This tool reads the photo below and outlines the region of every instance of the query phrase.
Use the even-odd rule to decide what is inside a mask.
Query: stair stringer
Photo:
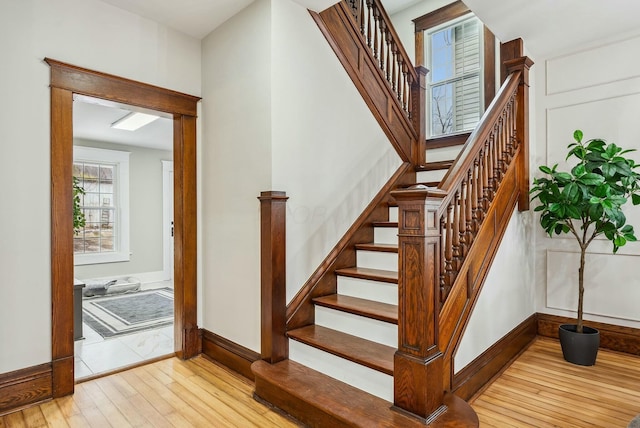
[[[485,280],[490,269],[519,198],[518,168],[521,163],[522,153],[519,149],[505,174],[492,203],[464,262],[463,263],[445,302],[441,308],[439,315],[439,344],[444,356],[444,367],[443,386],[445,391],[452,391],[454,376],[453,360],[463,334],[468,324],[476,302],[482,290]]]

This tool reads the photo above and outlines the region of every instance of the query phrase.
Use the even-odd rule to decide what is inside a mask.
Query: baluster
[[[459,260],[458,265],[456,270],[460,270],[463,261],[468,249],[468,244],[466,241],[466,216],[467,210],[466,189],[468,186],[468,182],[466,178],[464,178],[461,184],[460,190],[459,209],[458,233],[459,237],[458,239],[459,243]]]
[[[517,149],[519,145],[519,142],[517,138],[517,116],[516,111],[517,113],[518,99],[515,93],[512,98],[512,121],[513,119],[512,128],[512,137],[511,137],[514,154]]]
[[[445,231],[446,235],[445,244],[445,297],[449,292],[453,284],[454,280],[453,268],[452,264],[453,260],[453,247],[452,238],[453,232],[452,217],[453,205],[449,204],[447,207],[446,220],[446,227]]]
[[[391,44],[392,52],[392,71],[391,82],[392,90],[396,92],[396,75],[397,75],[396,71],[397,61],[396,62],[397,54],[397,48],[396,43],[393,39]]]
[[[385,37],[386,49],[385,49],[387,53],[386,58],[386,63],[384,67],[385,71],[385,75],[387,82],[390,82],[391,64],[391,59],[392,55],[391,48],[390,32],[386,25],[385,26]]]
[[[452,270],[454,274],[450,285],[452,286],[454,282],[455,277],[460,268],[462,255],[461,256],[460,239],[460,192],[459,190],[455,193],[452,205],[453,203],[453,219],[452,242]]]
[[[515,152],[514,150],[513,137],[514,133],[513,111],[513,97],[507,106],[507,129],[508,127],[507,134],[508,132],[507,139],[507,151],[509,158],[510,163]]]
[[[396,59],[397,61],[397,66],[398,70],[396,86],[397,97],[398,101],[402,102],[403,82],[402,84],[403,74],[403,59],[401,55],[397,55]]]
[[[503,144],[502,149],[503,169],[502,171],[504,176],[510,164],[511,160],[511,156],[509,150],[509,137],[510,133],[509,120],[509,112],[508,105],[504,112],[504,120],[502,132],[502,140]]]
[[[384,75],[386,74],[385,65],[386,42],[387,34],[387,30],[386,23],[383,19],[380,22],[380,59],[379,63]]]
[[[446,246],[446,225],[445,218],[441,216],[440,221],[441,238],[440,249],[440,300],[443,304],[447,297],[445,276],[446,272],[446,256],[445,252],[447,247]]]
[[[373,31],[374,35],[373,46],[373,54],[375,59],[378,60],[379,34],[380,11],[374,3],[373,7],[374,27]]]
[[[402,105],[404,110],[407,111],[409,110],[408,105],[408,99],[407,94],[409,91],[409,89],[407,85],[408,80],[407,76],[408,70],[407,64],[403,62],[402,67],[403,75],[402,83],[403,81],[402,100]]]
[[[372,38],[371,32],[372,24],[372,17],[373,13],[372,8],[373,1],[372,0],[368,0],[366,1],[367,7],[367,30],[366,39],[368,47],[371,48]]]
[[[491,201],[491,186],[492,182],[491,175],[491,149],[490,140],[488,139],[484,144],[484,155],[483,160],[484,164],[482,168],[484,175],[482,178],[482,216],[483,218],[489,208],[489,204]]]
[[[500,180],[499,152],[499,134],[498,123],[494,127],[492,137],[492,166],[493,170],[492,193],[492,200],[498,187]]]
[[[470,248],[474,238],[473,223],[473,214],[475,210],[473,206],[476,193],[473,189],[473,185],[475,182],[474,174],[475,172],[475,164],[468,172],[467,176],[466,199],[465,230],[465,241],[467,252]]]
[[[360,0],[359,13],[359,21],[361,34],[364,36],[365,34],[365,15],[364,17],[365,9],[365,0]]]
[[[479,230],[480,224],[482,220],[482,211],[481,207],[482,201],[482,163],[483,151],[479,150],[478,157],[474,160],[475,176],[473,182],[473,196],[472,200],[473,214],[473,231],[476,232]]]

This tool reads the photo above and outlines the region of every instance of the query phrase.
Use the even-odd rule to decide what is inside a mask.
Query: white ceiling
[[[634,0],[497,0],[464,0],[465,4],[492,30],[500,40],[507,41],[517,38],[522,38],[533,59],[540,58],[549,58],[590,46],[603,44],[613,39],[619,39],[640,33],[640,1]]]
[[[166,114],[115,103],[84,96],[75,95],[74,99],[73,112],[73,130],[74,138],[78,138],[120,144],[124,144],[162,150],[172,150],[173,140],[173,124],[170,116]],[[134,131],[121,130],[111,128],[110,125],[117,120],[127,115],[132,111],[139,111],[158,115],[162,117]]]

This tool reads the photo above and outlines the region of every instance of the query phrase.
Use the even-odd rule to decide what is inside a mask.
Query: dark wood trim
[[[327,256],[288,305],[286,314],[287,318],[287,330],[303,327],[314,323],[314,306],[311,302],[313,298],[336,293],[336,281],[335,270],[352,267],[356,265],[354,244],[361,243],[373,242],[373,221],[388,221],[388,204],[391,199],[389,192],[402,184],[410,185],[415,183],[415,173],[412,169],[412,163],[404,162],[368,205]]]
[[[496,40],[494,35],[487,26],[483,26],[484,36],[483,34],[484,56],[483,62],[484,76],[484,110],[486,110],[496,95]]]
[[[600,331],[600,347],[602,348],[634,355],[640,355],[640,329],[592,321],[585,321],[585,324]],[[562,317],[548,314],[537,313],[537,333],[541,336],[558,339],[558,329],[561,324],[576,324],[575,318]]]
[[[252,363],[261,359],[260,354],[207,330],[201,329],[202,343],[202,354],[249,379],[253,381],[254,377],[251,367]]]
[[[197,103],[200,98],[63,63],[49,58],[44,59],[50,65],[51,81],[51,181],[52,329],[52,393],[54,398],[70,394],[74,391],[73,296],[73,252],[71,180],[72,173],[73,129],[72,114],[74,93],[112,100],[140,107],[163,111],[174,115],[174,210],[175,252],[174,287],[176,299],[175,334],[176,351],[181,358],[188,358],[199,353],[199,345],[196,312],[197,239],[196,220],[196,119]]]
[[[50,363],[38,365],[2,374],[0,374],[0,416],[31,404],[50,399],[52,396],[52,367]]]
[[[524,56],[524,47],[522,39],[519,38],[500,44],[500,79],[501,85],[505,81],[508,75],[507,69],[505,63],[506,61],[522,57]]]
[[[460,0],[459,0],[435,10],[413,20],[415,28],[415,32],[421,32],[447,22],[471,12],[469,8]]]
[[[453,135],[428,139],[426,141],[426,149],[432,149],[448,147],[463,145],[467,140],[471,134],[470,132],[466,133]]]
[[[49,58],[44,59],[51,68],[51,86],[56,88],[65,89],[74,93],[110,100],[136,106],[179,115],[197,116],[197,103],[202,98],[194,96],[132,80],[88,69],[65,63]]]
[[[285,192],[277,191],[263,191],[260,196],[261,237],[260,241],[261,245],[261,349],[262,359],[270,363],[274,363],[288,358],[288,340],[286,336],[286,202],[288,198]]]
[[[510,365],[535,339],[537,331],[537,323],[536,314],[533,314],[513,329],[457,373],[453,377],[452,391],[462,399],[468,400]]]

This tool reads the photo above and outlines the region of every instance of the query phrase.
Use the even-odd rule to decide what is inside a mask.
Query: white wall
[[[260,308],[259,203],[257,199],[261,191],[271,190],[272,153],[271,124],[271,11],[269,1],[257,0],[207,36],[202,43],[203,67],[203,88],[202,115],[203,124],[202,161],[202,286],[203,292],[202,327],[242,345],[260,351]]]
[[[537,60],[536,98],[537,131],[535,165],[559,163],[561,168],[565,166],[566,146],[573,141],[572,137],[574,129],[582,129],[586,138],[602,138],[626,148],[640,149],[640,142],[637,137],[637,119],[640,112],[640,59],[628,53],[640,50],[640,37],[636,36],[593,47],[578,50],[559,56]],[[612,255],[612,245],[605,239],[597,239],[589,246],[585,278],[585,319],[640,328],[640,312],[638,308],[640,297],[637,275],[637,264],[640,260],[640,243],[631,243],[619,250],[617,255]],[[535,225],[535,278],[537,285],[537,308],[539,312],[571,317],[575,317],[577,304],[577,277],[579,248],[576,241],[568,235],[551,238],[545,235],[536,218]],[[640,231],[640,208],[629,205],[625,210],[629,222]],[[630,154],[638,163],[640,156],[637,152]],[[532,169],[533,175],[538,175],[537,167]]]
[[[0,93],[5,101],[1,111],[0,142],[0,157],[5,163],[0,170],[2,208],[0,212],[0,269],[2,275],[0,297],[0,373],[51,361],[50,205],[49,68],[41,59],[47,57],[196,95],[201,93],[200,42],[155,23],[96,0],[22,0],[0,2],[0,36],[2,51]]]
[[[74,267],[74,275],[80,279],[86,279],[107,277],[136,276],[152,273],[156,276],[158,272],[163,271],[163,226],[162,222],[163,204],[162,160],[172,160],[172,152],[141,147],[79,139],[74,139],[74,145],[130,152],[129,194],[130,228],[130,260],[125,262],[78,265]],[[148,275],[142,275],[143,282]]]
[[[532,214],[528,212],[521,213],[516,210],[512,216],[476,304],[455,356],[454,367],[455,372],[459,371],[535,312],[535,285],[533,281],[533,249],[531,245],[531,232]]]
[[[259,203],[256,198],[263,190],[284,190],[290,198],[287,205],[287,299],[291,299],[400,163],[386,138],[309,14],[304,8],[290,0],[258,0],[207,37],[203,45],[204,140],[203,145],[203,181],[204,257],[203,290],[204,294],[203,327],[253,350],[260,350]]]

